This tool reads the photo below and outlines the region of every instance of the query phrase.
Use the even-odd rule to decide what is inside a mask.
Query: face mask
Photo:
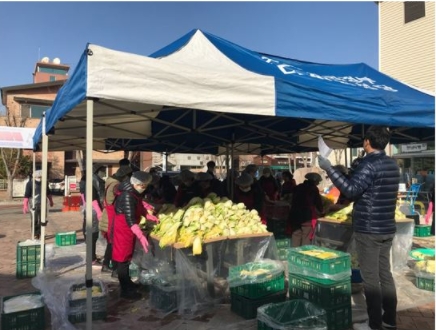
[[[251,187],[244,188],[240,187],[239,189],[244,192],[249,192],[251,189]]]
[[[136,191],[140,194],[144,192],[145,190],[145,188],[135,188]]]

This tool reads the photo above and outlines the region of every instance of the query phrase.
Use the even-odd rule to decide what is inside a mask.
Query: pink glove
[[[84,207],[86,204],[86,200],[83,193],[82,195],[81,193],[81,199]]]
[[[154,211],[154,207],[153,206],[149,204],[144,201],[142,201],[142,204],[144,208],[148,211]]]
[[[92,203],[93,208],[96,212],[98,221],[100,221],[102,214],[102,210],[101,210],[97,200],[93,200]]]
[[[137,224],[134,225],[130,227],[131,230],[136,236],[140,242],[145,252],[148,252],[148,242],[146,238],[143,234],[140,228]]]
[[[26,214],[28,211],[28,204],[29,200],[28,198],[24,198],[23,203],[23,214]]]
[[[155,215],[147,213],[146,218],[148,220],[158,223],[159,221],[159,220]]]

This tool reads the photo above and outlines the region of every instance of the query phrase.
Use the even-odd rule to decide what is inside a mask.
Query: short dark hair
[[[364,138],[364,140],[368,140],[370,143],[371,147],[377,150],[384,150],[390,140],[391,134],[388,128],[389,127],[381,126],[370,126],[366,132]]]
[[[216,165],[214,161],[209,161],[207,164],[208,169],[210,167],[215,167]]]

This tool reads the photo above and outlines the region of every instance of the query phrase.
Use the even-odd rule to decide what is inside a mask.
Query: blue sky
[[[88,42],[123,51],[148,55],[172,42],[193,29],[198,28],[250,49],[266,53],[313,62],[343,64],[364,62],[374,68],[378,68],[378,8],[374,1],[358,2],[306,2],[86,2],[0,2],[0,88],[31,83],[33,70],[37,60],[45,56],[51,59],[59,57],[62,63],[71,66],[70,74]]]

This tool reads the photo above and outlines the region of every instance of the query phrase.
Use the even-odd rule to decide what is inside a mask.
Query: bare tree
[[[4,166],[7,178],[7,199],[12,200],[13,196],[13,180],[17,175],[19,171],[20,167],[20,161],[23,155],[22,149],[8,148],[0,148],[0,152],[1,156]],[[20,118],[12,113],[7,106],[6,111],[6,115],[4,119],[6,126],[13,127],[24,127],[26,122],[27,118]]]
[[[343,149],[334,149],[335,163],[336,164],[340,164],[342,159],[342,156],[345,150]]]

